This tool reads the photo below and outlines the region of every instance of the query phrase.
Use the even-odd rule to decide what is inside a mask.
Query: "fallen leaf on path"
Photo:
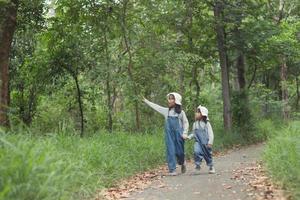
[[[229,185],[224,188],[228,189],[231,189],[233,187]]]
[[[249,185],[251,188],[246,189],[247,195],[250,196],[255,196],[256,199],[261,200],[272,199],[281,200],[285,200],[290,199],[288,195],[284,194],[283,190],[281,190],[279,186],[275,185],[266,174],[265,170],[260,163],[254,162],[249,164],[251,165],[245,167],[242,163],[241,166],[237,169],[232,170],[233,174],[232,178],[230,179],[237,181],[242,181]]]
[[[157,188],[163,188],[167,186],[165,184],[161,184],[156,187]]]
[[[119,185],[118,186],[110,188],[100,192],[99,194],[99,198],[97,197],[96,199],[101,199],[100,196],[101,196],[109,200],[116,200],[121,199],[128,198],[132,192],[140,190],[145,188],[151,184],[154,180],[161,182],[161,175],[162,173],[166,173],[167,171],[166,167],[160,167],[158,169],[138,174],[128,179],[126,179],[117,184]],[[158,188],[161,188],[166,187],[164,183],[159,183]]]

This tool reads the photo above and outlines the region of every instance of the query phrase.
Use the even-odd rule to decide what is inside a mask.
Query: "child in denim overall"
[[[168,165],[169,175],[173,176],[177,176],[176,169],[176,158],[179,165],[181,165],[181,172],[184,173],[186,172],[185,158],[184,147],[184,141],[187,137],[189,125],[185,112],[181,109],[182,103],[181,105],[182,96],[174,92],[167,95],[168,99],[168,107],[163,107],[153,103],[144,98],[144,102],[152,108],[161,114],[165,117],[165,134],[166,154]]]
[[[213,166],[212,152],[212,148],[214,136],[213,132],[208,116],[208,109],[202,105],[198,106],[197,111],[195,114],[195,121],[193,125],[193,133],[188,136],[189,139],[193,138],[195,139],[194,150],[194,154],[195,170],[197,174],[200,170],[200,166],[203,159],[203,157],[206,162],[207,166],[209,166],[209,173],[215,173],[215,170]]]

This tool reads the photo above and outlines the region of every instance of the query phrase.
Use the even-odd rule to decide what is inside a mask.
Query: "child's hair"
[[[182,109],[181,105],[175,104],[175,111],[178,115],[179,114],[182,112]]]
[[[174,108],[176,113],[179,114],[180,114],[182,110],[181,105],[175,104],[175,107]],[[176,97],[172,94],[168,95],[171,96],[174,98]],[[169,110],[171,109],[170,107]]]
[[[206,122],[204,123],[206,124],[208,120],[207,121],[207,116],[202,116],[202,121]]]
[[[182,108],[181,105],[175,104],[175,107],[174,108],[176,113],[179,114],[182,112]],[[170,111],[172,108],[169,108]]]

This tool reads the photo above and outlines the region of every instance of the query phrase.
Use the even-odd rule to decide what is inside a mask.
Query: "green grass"
[[[293,122],[286,127],[280,129],[274,130],[276,136],[272,137],[267,143],[267,144],[264,156],[264,160],[269,173],[274,180],[282,185],[286,189],[291,192],[293,199],[300,199],[300,145],[300,121],[295,121],[297,122]]]
[[[69,199],[88,198],[98,189],[111,186],[118,180],[132,175],[140,171],[152,168],[164,162],[164,155],[162,134],[148,135],[150,134],[133,134],[116,133],[114,134],[101,134],[81,139],[75,136],[47,136],[41,137],[17,134],[0,134],[0,199],[10,200],[11,199]]]
[[[88,137],[80,138],[78,136],[70,135],[63,129],[57,133],[47,135],[35,134],[29,129],[20,128],[13,130],[19,134],[8,133],[8,134],[0,133],[0,199],[10,200],[11,199],[79,199],[89,199],[97,190],[117,184],[119,180],[133,175],[139,172],[154,168],[165,163],[165,152],[163,131],[158,129],[145,134],[139,133],[134,134],[126,133],[98,133]],[[236,144],[246,145],[250,142],[237,132],[225,133],[217,123],[214,129],[215,137],[213,150],[221,151]],[[255,137],[251,142],[264,140],[266,138],[274,138],[274,129],[276,128],[271,121],[261,121],[257,126],[257,132],[254,133]],[[186,154],[188,159],[193,159],[193,149],[194,141],[186,141]]]

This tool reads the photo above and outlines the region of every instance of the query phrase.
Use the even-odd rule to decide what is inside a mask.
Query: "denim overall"
[[[170,116],[166,119],[165,128],[165,133],[166,151],[168,166],[169,172],[174,172],[176,169],[176,157],[178,162],[179,165],[183,165],[185,156],[184,151],[184,140],[181,135],[183,131],[183,130],[179,123],[179,119],[178,116]]]
[[[200,166],[201,163],[203,159],[204,158],[208,166],[213,166],[212,157],[212,149],[208,147],[207,147],[209,139],[208,134],[208,129],[206,124],[203,128],[200,126],[200,122],[198,122],[199,124],[199,129],[195,129],[195,139],[196,141],[194,145],[194,158],[196,166]]]

